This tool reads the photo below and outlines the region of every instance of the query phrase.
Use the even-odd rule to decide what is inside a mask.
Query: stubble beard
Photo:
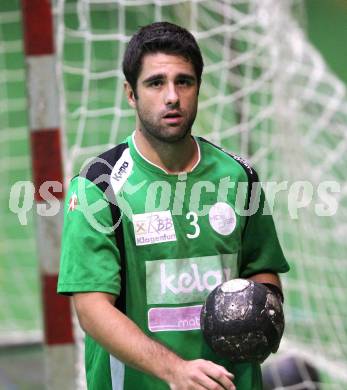
[[[150,118],[143,112],[138,108],[137,112],[140,123],[140,128],[144,136],[151,139],[161,143],[167,143],[171,144],[178,143],[183,140],[191,133],[191,129],[196,117],[197,111],[197,106],[194,111],[190,115],[184,119],[183,123],[178,126],[162,125],[159,124],[161,117],[157,120]],[[170,131],[171,129],[175,129],[175,132]],[[180,129],[178,132],[178,127]]]

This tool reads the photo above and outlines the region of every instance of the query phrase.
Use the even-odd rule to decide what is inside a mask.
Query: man
[[[204,342],[200,329],[199,316],[201,306],[208,293],[223,281],[237,277],[248,278],[267,284],[282,294],[278,272],[286,272],[288,268],[277,239],[271,216],[263,214],[264,196],[261,192],[260,205],[250,217],[243,211],[250,207],[250,186],[257,179],[254,170],[240,158],[228,154],[201,138],[193,138],[190,131],[196,117],[203,62],[200,51],[194,38],[188,31],[172,24],[163,22],[141,28],[129,43],[124,57],[125,91],[129,103],[136,111],[136,130],[126,141],[92,161],[71,183],[65,213],[61,266],[58,288],[59,293],[72,294],[80,323],[86,333],[86,369],[89,389],[138,389],[149,390],[228,389],[253,390],[262,388],[259,364],[233,364],[215,355]],[[238,198],[242,184],[246,184],[245,196]]]

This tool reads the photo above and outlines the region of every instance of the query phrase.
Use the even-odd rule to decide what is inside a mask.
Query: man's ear
[[[136,108],[136,101],[134,92],[130,84],[126,81],[124,83],[124,90],[129,104],[132,108]]]

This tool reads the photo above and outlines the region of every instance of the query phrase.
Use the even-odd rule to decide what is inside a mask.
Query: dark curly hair
[[[200,49],[193,35],[186,29],[174,24],[167,22],[156,22],[139,29],[132,37],[125,50],[123,61],[123,72],[126,79],[132,87],[135,97],[137,99],[136,86],[138,77],[141,71],[143,56],[148,53],[155,53],[159,52],[167,54],[171,54],[181,56],[191,62],[194,68],[198,84],[200,86],[202,73],[204,64]]]

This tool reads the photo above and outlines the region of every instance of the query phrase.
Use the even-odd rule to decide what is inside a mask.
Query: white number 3
[[[192,234],[187,233],[186,236],[190,239],[192,239],[198,237],[200,233],[200,228],[197,222],[198,220],[198,215],[194,212],[188,212],[186,215],[186,219],[188,219],[188,220],[192,218],[192,219],[189,224],[195,228],[195,232]]]

